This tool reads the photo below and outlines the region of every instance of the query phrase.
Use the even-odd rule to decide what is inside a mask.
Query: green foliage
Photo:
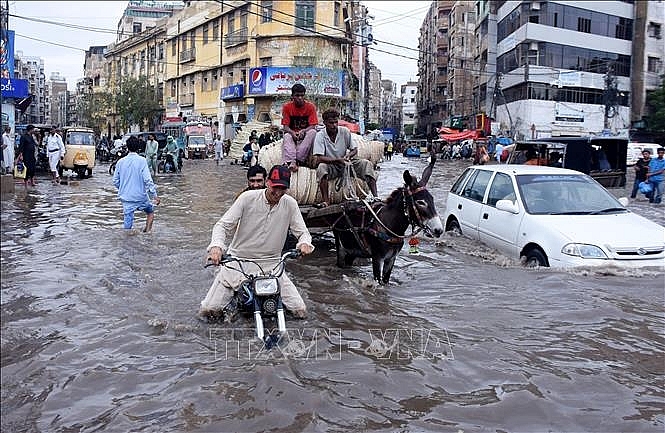
[[[98,135],[104,129],[107,119],[107,115],[113,106],[113,99],[111,94],[98,92],[100,93],[90,93],[80,96],[77,102],[77,112],[81,125],[92,128]]]
[[[115,106],[124,130],[128,130],[130,126],[137,125],[142,129],[146,127],[150,127],[155,117],[162,111],[161,102],[157,98],[155,90],[153,86],[145,76],[141,76],[137,79],[131,78],[124,78],[120,86],[119,94],[115,96]]]
[[[376,130],[382,129],[379,123],[375,123],[371,122],[367,124],[365,128],[367,131]]]
[[[656,90],[648,94],[647,99],[647,105],[649,108],[649,114],[647,117],[648,128],[653,131],[665,131],[665,78],[660,87]]]
[[[405,125],[404,126],[404,134],[406,138],[413,136],[414,126],[413,124],[407,124]]]

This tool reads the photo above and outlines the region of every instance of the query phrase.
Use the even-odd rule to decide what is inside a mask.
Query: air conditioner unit
[[[532,51],[538,51],[539,46],[538,42],[532,41],[529,45],[529,50]]]
[[[531,5],[531,10],[537,11],[541,9],[541,7],[540,2],[532,2]]]

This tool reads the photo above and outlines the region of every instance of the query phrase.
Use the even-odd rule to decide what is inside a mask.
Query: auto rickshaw
[[[61,177],[63,170],[68,169],[72,170],[77,174],[79,178],[83,178],[91,176],[95,165],[95,141],[94,132],[91,128],[81,127],[68,127],[64,129],[64,135],[63,139],[66,151],[64,159],[60,164],[59,173]]]

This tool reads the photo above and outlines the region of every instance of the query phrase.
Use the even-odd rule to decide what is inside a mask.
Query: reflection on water
[[[446,234],[438,240],[423,239],[417,256],[403,251],[396,261],[392,284],[384,288],[372,283],[369,262],[344,270],[335,267],[334,244],[323,238],[314,254],[289,264],[289,269],[311,312],[307,321],[287,319],[288,335],[270,352],[253,338],[252,321],[243,318],[230,327],[199,322],[194,315],[215,274],[202,266],[212,226],[244,183],[245,172],[238,166],[215,166],[212,161],[187,161],[183,176],[159,176],[156,180],[163,204],[158,207],[153,234],[129,234],[122,231],[121,207],[104,166],[78,185],[54,186],[43,180],[34,190],[18,187],[15,195],[2,200],[2,335],[2,431],[365,431],[664,431],[665,323],[663,273],[651,271],[521,269],[519,264],[467,239]],[[379,190],[382,196],[401,185],[404,168],[420,177],[426,161],[396,157],[380,169]],[[428,184],[442,213],[449,187],[466,164],[440,160]],[[662,210],[638,200],[630,204],[631,210],[664,224]],[[144,216],[137,214],[137,227],[142,227]]]

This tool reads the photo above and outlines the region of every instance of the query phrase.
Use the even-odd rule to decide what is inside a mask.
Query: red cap
[[[290,179],[291,173],[287,166],[281,165],[276,165],[271,168],[267,181],[268,185],[272,187],[283,187],[288,189],[290,186]]]

